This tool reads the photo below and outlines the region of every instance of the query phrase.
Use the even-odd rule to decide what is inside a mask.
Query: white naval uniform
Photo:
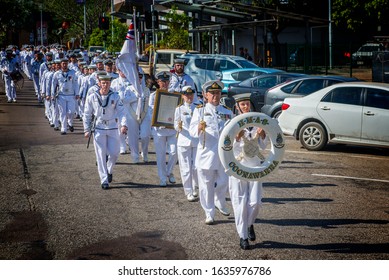
[[[41,102],[42,100],[40,93],[40,67],[43,62],[43,60],[38,60],[34,59],[31,63],[31,69],[34,87],[36,96],[37,96],[38,102]]]
[[[7,98],[9,102],[12,101],[16,101],[16,88],[15,84],[10,75],[10,74],[14,72],[19,71],[19,65],[16,58],[13,58],[9,59],[5,56],[1,61],[0,65],[1,69],[2,74],[3,72],[3,77],[5,84],[5,89]]]
[[[180,173],[185,195],[192,194],[198,184],[198,179],[197,172],[195,164],[196,153],[198,144],[198,138],[192,138],[189,132],[190,123],[192,118],[193,112],[196,106],[195,104],[184,103],[176,108],[175,113],[174,125],[175,129],[178,133],[177,144],[177,150]],[[181,121],[182,126],[180,131],[179,124]]]
[[[182,74],[184,75],[178,75],[174,72],[171,76],[169,81],[168,92],[177,92],[181,93],[183,87],[186,86],[191,86],[191,87],[195,92],[196,88],[193,80],[190,76],[185,73]],[[198,103],[198,100],[197,93],[195,93],[194,96],[193,103]]]
[[[48,98],[46,98],[46,96],[50,96],[47,86],[47,80],[51,78],[53,74],[54,73],[47,68],[46,70],[43,70],[42,74],[41,72],[40,85],[40,93],[44,102],[45,108],[45,115],[51,124],[53,123],[52,120],[52,116],[50,108],[51,102],[52,101]]]
[[[168,180],[169,175],[173,174],[173,169],[177,162],[177,140],[175,136],[176,132],[174,129],[162,127],[157,127],[153,126],[151,129],[151,133],[153,137],[155,151],[157,164],[158,174],[160,181],[166,183]],[[154,108],[155,102],[156,92],[153,92],[150,96],[149,104],[152,112]],[[166,151],[168,154],[168,159],[166,163]]]
[[[108,174],[113,174],[113,168],[119,156],[119,141],[118,122],[122,126],[126,126],[126,118],[123,105],[118,94],[111,91],[105,96],[100,95],[100,93],[96,91],[92,91],[86,98],[83,122],[84,126],[84,132],[90,132],[92,127],[92,115],[94,115],[96,119],[94,135],[94,144],[98,170],[101,184],[108,184]]]
[[[215,106],[209,103],[204,106],[198,106],[194,111],[189,130],[192,137],[198,138],[198,148],[197,148],[195,164],[198,171],[198,175],[200,198],[200,202],[205,212],[207,220],[209,218],[214,219],[215,213],[215,206],[220,209],[225,209],[226,203],[225,197],[228,189],[228,178],[220,161],[218,154],[218,143],[220,134],[225,125],[226,121],[232,118],[232,112],[221,105]],[[198,132],[198,125],[202,119],[206,122],[205,135],[202,131]]]
[[[130,109],[129,107],[130,102],[134,102],[137,100],[135,95],[130,90],[129,85],[130,87],[130,82],[125,78],[119,76],[118,78],[114,79],[111,83],[111,89],[116,92],[118,92],[120,98],[125,108],[125,111],[127,115],[127,119],[129,118],[128,114]],[[127,140],[127,135],[121,134],[120,132],[120,153],[125,153],[127,149],[126,138]]]
[[[148,88],[142,83],[141,87],[143,92],[143,98],[136,92],[134,85],[129,85],[129,91],[131,91],[131,96],[128,108],[129,112],[128,117],[128,126],[129,130],[128,137],[128,143],[131,153],[131,157],[134,162],[139,162],[139,138],[140,138],[142,154],[143,159],[147,159],[148,155],[148,148],[150,139],[151,127],[151,110],[149,106],[149,100],[150,92]],[[141,98],[141,118],[139,121],[137,118],[136,113],[138,105],[138,99]]]
[[[59,119],[61,122],[61,132],[67,132],[67,123],[69,126],[73,126],[73,122],[75,110],[76,96],[79,96],[79,92],[76,74],[73,70],[69,70],[64,72],[60,70],[54,73],[51,89],[53,95],[51,96],[55,96],[55,91],[58,86],[58,96],[56,100],[58,106],[59,114]]]
[[[246,181],[230,176],[229,179],[229,188],[231,201],[233,208],[236,228],[240,238],[244,239],[248,239],[248,228],[253,225],[258,214],[262,203],[262,192],[263,194],[262,182],[256,181]],[[248,127],[244,129],[244,135],[239,142],[234,139],[233,150],[235,158],[239,159],[242,164],[248,167],[253,167],[261,165],[261,160],[258,156],[250,157],[245,154],[243,150],[244,146],[244,138],[255,142],[253,143],[259,145],[260,149],[265,149],[269,138],[262,139],[261,137],[255,137],[257,128],[255,126],[251,131]]]

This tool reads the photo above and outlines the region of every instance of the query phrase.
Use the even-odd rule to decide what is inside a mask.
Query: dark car
[[[250,78],[239,83],[233,83],[229,85],[228,90],[227,97],[224,101],[226,106],[231,108],[234,104],[234,96],[239,94],[246,93],[251,93],[251,100],[254,110],[255,111],[260,112],[260,110],[264,104],[264,95],[266,90],[279,84],[293,79],[301,77],[306,76],[305,74],[296,73],[278,72],[280,73],[264,74],[256,77]]]
[[[285,98],[302,97],[334,84],[345,82],[351,82],[360,81],[356,78],[354,78],[339,76],[306,76],[281,84],[269,89],[265,93],[264,101],[264,105],[261,109],[261,112],[266,114],[274,118],[278,118],[281,113],[281,107],[283,102]]]

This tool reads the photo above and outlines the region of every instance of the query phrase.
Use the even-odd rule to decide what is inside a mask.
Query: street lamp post
[[[40,4],[40,34],[41,46],[43,46],[43,4]]]

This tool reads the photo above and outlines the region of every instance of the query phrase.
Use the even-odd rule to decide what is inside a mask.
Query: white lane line
[[[331,156],[335,155],[340,156],[345,156],[359,158],[367,159],[382,160],[389,160],[389,157],[381,156],[369,156],[357,155],[347,154],[335,153],[327,152],[329,153],[319,152],[312,152],[306,151],[308,152],[300,151],[294,151],[286,150],[286,153],[306,154],[315,155],[324,155]]]
[[[349,179],[358,180],[373,181],[380,182],[389,183],[389,180],[374,179],[366,178],[362,178],[346,176],[335,175],[319,174],[312,174],[312,176],[328,177],[337,178]]]

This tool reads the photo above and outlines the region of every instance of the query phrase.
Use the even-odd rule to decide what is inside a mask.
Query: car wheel
[[[272,118],[278,119],[278,118],[282,112],[282,110],[278,110],[274,112],[272,116]]]
[[[299,138],[302,145],[308,150],[313,151],[317,151],[322,149],[326,146],[328,139],[326,131],[322,125],[316,122],[309,122],[302,127],[299,134]]]

